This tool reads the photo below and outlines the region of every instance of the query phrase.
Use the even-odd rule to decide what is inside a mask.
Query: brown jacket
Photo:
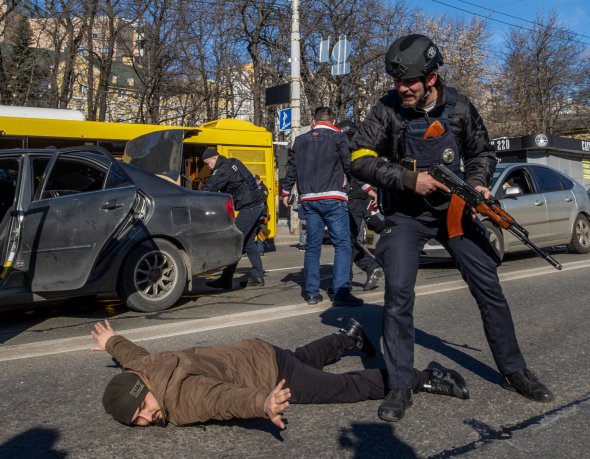
[[[196,347],[180,351],[154,353],[150,354],[143,348],[116,334],[106,342],[106,351],[120,362],[126,371],[131,371],[141,377],[157,400],[164,414],[170,422],[176,425],[183,425],[205,422],[211,420],[225,420],[233,418],[244,418],[265,417],[264,402],[269,392],[276,386],[278,374],[275,350],[272,345],[257,339],[241,341],[232,345],[209,347]]]

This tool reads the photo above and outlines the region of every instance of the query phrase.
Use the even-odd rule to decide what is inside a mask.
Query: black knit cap
[[[134,414],[141,405],[146,396],[148,389],[144,382],[134,373],[124,372],[113,377],[105,389],[102,401],[106,412],[111,415],[116,420],[124,424],[130,425]]]
[[[210,147],[206,149],[201,156],[201,160],[205,160],[213,157],[219,155],[219,154],[215,148]]]

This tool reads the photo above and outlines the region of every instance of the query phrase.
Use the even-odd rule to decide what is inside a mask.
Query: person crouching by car
[[[242,283],[242,286],[264,286],[264,271],[260,255],[255,243],[255,234],[259,220],[264,211],[264,197],[258,186],[254,177],[241,161],[235,158],[227,158],[219,153],[213,148],[207,148],[203,153],[201,158],[211,171],[211,175],[206,183],[201,187],[201,191],[222,192],[232,195],[235,208],[238,212],[235,223],[244,236],[244,243],[243,250],[247,255],[252,267],[248,279]],[[233,277],[238,263],[225,267],[221,276],[217,279],[206,283],[209,287],[227,290],[231,290],[233,286]]]

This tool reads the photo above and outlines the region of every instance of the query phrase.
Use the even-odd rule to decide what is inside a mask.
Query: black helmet
[[[357,127],[354,122],[345,119],[337,123],[337,127],[344,133],[348,136],[351,137],[357,132]]]
[[[439,66],[443,64],[443,58],[438,48],[430,38],[420,34],[414,34],[399,38],[390,46],[386,55],[385,62],[387,73],[395,78],[411,78],[424,77],[436,70]]]

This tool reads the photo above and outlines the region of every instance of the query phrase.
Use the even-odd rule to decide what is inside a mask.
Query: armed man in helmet
[[[381,233],[375,255],[384,270],[385,290],[383,317],[384,354],[387,368],[390,392],[379,408],[379,418],[388,421],[399,421],[412,403],[411,378],[414,359],[415,334],[413,321],[414,291],[421,250],[429,239],[436,238],[451,254],[479,307],[486,336],[498,369],[503,376],[502,386],[537,402],[550,402],[554,396],[527,367],[517,341],[510,309],[499,282],[497,271],[500,258],[488,239],[487,232],[468,208],[463,215],[463,236],[449,238],[446,223],[448,201],[447,188],[428,174],[428,168],[434,164],[444,164],[456,173],[464,173],[464,179],[487,197],[491,194],[488,188],[496,163],[495,153],[480,115],[466,96],[445,85],[437,73],[444,60],[434,41],[423,35],[413,34],[395,40],[387,52],[385,61],[387,73],[393,77],[394,88],[379,100],[368,114],[352,141],[352,174],[361,180],[379,188],[382,194],[381,203],[387,228]]]

